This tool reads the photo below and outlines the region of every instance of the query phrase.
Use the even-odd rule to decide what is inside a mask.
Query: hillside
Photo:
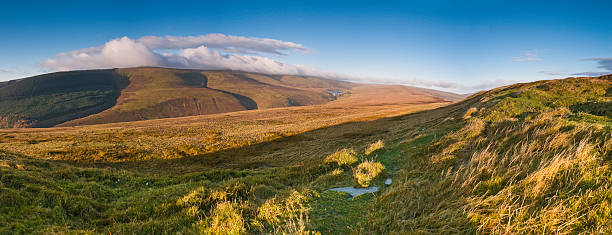
[[[205,71],[152,68],[132,68],[130,69],[119,69],[63,72],[48,74],[7,82],[0,85],[0,127],[48,127],[63,123],[64,126],[129,121],[219,113],[255,109],[322,104],[335,99],[327,90],[348,90],[357,85],[349,83],[312,77],[286,76],[275,76],[241,72],[225,71]]]
[[[203,71],[151,68],[136,68],[134,69],[118,69],[117,72],[128,78],[131,83],[121,93],[117,100],[117,104],[111,108],[100,113],[80,119],[74,120],[61,124],[61,126],[81,125],[143,120],[230,112],[257,109],[323,104],[334,99],[326,90],[348,90],[356,84],[311,77],[283,76],[276,76],[241,72],[219,71]]]
[[[365,229],[382,233],[386,231],[398,231],[415,233],[542,233],[570,233],[609,234],[612,230],[612,75],[595,78],[572,78],[513,85],[474,95],[463,103],[471,103],[451,120],[445,121],[434,127],[433,133],[452,126],[453,131],[433,139],[431,143],[407,156],[406,163],[398,175],[398,182],[377,199]]]
[[[322,105],[247,111],[188,117],[86,126],[39,129],[9,129],[0,131],[0,207],[0,232],[7,231],[51,233],[253,233],[295,233],[318,232],[325,234],[366,233],[545,233],[582,233],[609,234],[612,230],[612,104],[612,75],[596,78],[572,78],[511,85],[475,94],[460,102],[417,103],[376,87],[354,87],[354,94]],[[348,194],[328,189],[358,185],[378,186],[379,191],[349,198]],[[379,97],[378,103],[366,98]]]
[[[86,116],[90,114],[100,112],[113,106],[123,87],[127,86],[128,80],[113,70],[90,70],[92,71],[64,72],[48,74],[7,82],[0,86],[0,127],[52,126],[65,121]]]

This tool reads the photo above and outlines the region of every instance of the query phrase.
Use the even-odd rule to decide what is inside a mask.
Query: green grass
[[[1,153],[0,172],[0,195],[3,199],[1,231],[8,231],[28,233],[35,232],[49,232],[70,233],[77,232],[100,233],[136,233],[141,234],[166,232],[203,233],[218,231],[243,231],[249,233],[276,232],[299,233],[312,233],[316,231],[344,231],[342,222],[329,215],[329,206],[341,205],[350,216],[344,217],[344,221],[353,223],[352,227],[362,226],[357,223],[366,214],[355,212],[366,208],[374,199],[373,195],[364,195],[352,200],[346,200],[345,196],[328,198],[327,189],[333,185],[350,186],[354,180],[350,169],[342,170],[342,166],[326,163],[323,159],[300,166],[250,170],[246,169],[210,170],[205,172],[167,175],[145,174],[115,169],[82,168],[59,162],[35,159],[8,153]],[[377,160],[390,163],[401,157],[399,153],[377,150]],[[384,188],[383,179],[379,177],[372,183]],[[356,158],[364,159],[366,154],[353,152]],[[321,229],[330,223],[337,223],[335,228]],[[36,217],[24,216],[35,213]],[[333,177],[328,182],[325,177]],[[45,189],[35,191],[30,188]],[[342,200],[332,202],[333,198]],[[360,148],[368,147],[365,143]]]
[[[78,168],[64,164],[34,159],[7,153],[0,153],[0,228],[0,232],[30,233],[35,232],[50,232],[141,233],[181,232],[248,231],[253,232],[268,228],[260,224],[284,225],[299,210],[284,212],[283,217],[273,222],[260,214],[265,213],[265,206],[277,199],[279,206],[286,206],[291,199],[294,206],[302,206],[304,200],[302,194],[294,190],[289,194],[283,193],[300,184],[300,178],[309,176],[294,177],[303,173],[302,169],[248,170],[221,170],[170,177],[164,176],[158,177],[108,169]],[[283,195],[289,195],[287,200]]]

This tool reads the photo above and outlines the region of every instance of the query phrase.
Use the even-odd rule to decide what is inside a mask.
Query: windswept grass
[[[319,234],[315,231],[311,231],[306,228],[309,223],[309,214],[310,208],[306,205],[314,198],[313,192],[301,193],[295,190],[290,190],[266,201],[258,210],[254,225],[258,227],[263,231],[272,231],[276,234]]]
[[[481,101],[454,120],[464,126],[440,138],[407,160],[398,180],[392,187],[377,199],[375,212],[370,215],[371,223],[366,226],[368,231],[384,232],[393,231],[416,233],[564,233],[584,233],[607,234],[612,232],[612,193],[612,171],[610,165],[612,146],[612,122],[604,118],[597,121],[582,118],[581,113],[585,110],[569,109],[575,104],[608,99],[605,91],[611,87],[610,77],[589,79],[566,79],[512,86],[476,96],[472,98]]]

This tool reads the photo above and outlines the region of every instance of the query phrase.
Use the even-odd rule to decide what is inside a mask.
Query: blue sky
[[[371,82],[408,84],[458,92],[469,92],[510,83],[610,72],[612,68],[612,17],[608,17],[612,4],[605,1],[460,1],[434,1],[427,1],[181,1],[162,2],[112,1],[56,1],[3,3],[0,12],[0,81],[60,70],[145,65],[210,68],[226,67],[256,71],[272,71],[324,76]],[[154,53],[138,49],[144,36],[155,36],[160,40],[168,36],[184,40],[186,36],[203,36],[202,43],[185,46],[171,45],[169,49],[161,49],[146,43],[142,44]],[[95,58],[80,62],[76,52],[59,58],[58,54],[93,47],[99,49],[86,55]],[[118,54],[109,57],[99,56],[113,41]],[[223,34],[223,39],[215,38],[217,46],[210,46],[210,34]],[[271,53],[260,47],[279,46],[279,53]],[[281,68],[273,67],[276,62],[282,63]],[[230,55],[235,55],[232,60],[225,60]],[[277,40],[269,43],[264,38]],[[151,54],[151,58],[139,58]]]

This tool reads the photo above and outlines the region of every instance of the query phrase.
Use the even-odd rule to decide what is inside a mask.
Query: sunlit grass
[[[372,180],[377,177],[380,173],[384,171],[385,167],[381,163],[367,160],[363,162],[356,166],[353,172],[354,178],[356,179],[357,183],[360,187],[369,187]]]
[[[334,153],[327,157],[324,161],[327,162],[336,163],[339,165],[351,165],[357,162],[358,160],[356,156],[356,152],[354,150],[350,149],[343,149]]]
[[[572,106],[593,100],[605,99],[611,88],[610,78],[605,79],[574,79],[547,81],[509,87],[473,97],[479,102],[461,114],[462,127],[436,141],[407,160],[398,181],[378,199],[367,230],[380,232],[397,231],[408,233],[537,233],[583,233],[606,234],[611,232],[610,216],[612,200],[610,196],[612,171],[608,163],[612,149],[611,123],[604,118],[596,121],[579,118],[584,109],[572,111]],[[599,106],[583,106],[594,107],[591,113],[607,115]],[[387,213],[393,209],[393,216]]]
[[[384,148],[384,142],[381,140],[376,141],[378,142],[373,143],[369,146],[366,149],[364,153],[366,154],[364,155],[369,155],[374,152],[376,151]]]

